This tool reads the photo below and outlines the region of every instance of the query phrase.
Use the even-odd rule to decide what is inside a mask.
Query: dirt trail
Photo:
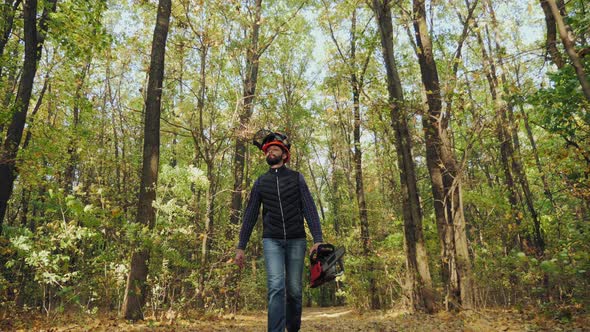
[[[361,314],[348,307],[334,307],[330,308],[304,308],[301,331],[429,331],[502,331],[590,331],[590,320],[588,316],[575,318],[567,322],[560,322],[529,313],[521,313],[510,310],[499,310],[471,311],[454,314],[443,312],[432,315],[420,314],[410,314],[392,311],[382,312],[371,311]],[[198,319],[194,317],[179,317],[173,312],[161,321],[149,320],[133,324],[113,316],[87,317],[62,315],[53,318],[21,319],[0,322],[0,330],[7,331],[184,331],[266,331],[266,312],[261,311],[247,314],[216,316]]]

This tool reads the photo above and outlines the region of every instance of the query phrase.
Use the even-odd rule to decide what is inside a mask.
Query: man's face
[[[268,148],[266,152],[266,160],[268,164],[272,166],[278,164],[284,159],[283,155],[283,151],[280,147],[273,145],[269,147]]]

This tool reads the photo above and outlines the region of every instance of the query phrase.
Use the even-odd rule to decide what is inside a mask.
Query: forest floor
[[[465,311],[458,313],[441,312],[433,315],[419,314],[410,314],[392,311],[374,311],[359,313],[347,307],[333,307],[329,308],[304,308],[301,331],[450,331],[590,331],[590,316],[586,315],[560,320],[551,319],[537,313],[512,310],[489,310]],[[46,331],[50,332],[67,331],[266,331],[266,312],[259,311],[238,315],[210,316],[200,318],[179,316],[175,313],[168,313],[168,318],[157,320],[148,318],[144,321],[133,323],[117,317],[116,314],[97,315],[63,314],[51,316],[18,315],[17,317],[6,315],[0,316],[0,331]]]

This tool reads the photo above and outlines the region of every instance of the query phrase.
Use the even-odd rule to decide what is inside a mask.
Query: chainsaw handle
[[[316,250],[314,250],[311,252],[309,257],[312,264],[316,262],[317,260],[318,253],[321,251],[328,251],[333,252],[335,251],[335,247],[331,244],[327,243],[323,243],[318,246]]]

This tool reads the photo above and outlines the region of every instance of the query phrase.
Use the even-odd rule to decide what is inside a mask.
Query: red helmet
[[[273,145],[279,146],[284,152],[287,156],[285,163],[289,162],[290,158],[290,149],[291,145],[289,141],[287,136],[279,132],[273,132],[269,130],[263,129],[258,131],[255,135],[253,140],[253,144],[262,150],[266,154],[268,148]]]

